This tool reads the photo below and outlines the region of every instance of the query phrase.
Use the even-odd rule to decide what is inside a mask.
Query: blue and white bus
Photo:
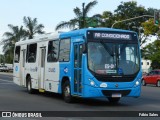
[[[70,103],[74,97],[89,98],[107,98],[111,102],[118,102],[121,97],[139,97],[141,92],[141,76],[142,78],[141,66],[140,47],[138,38],[135,32],[123,30],[106,28],[88,28],[62,33],[46,34],[36,38],[18,42],[15,44],[14,63],[14,82],[19,85],[26,87],[29,93],[32,93],[36,90],[43,92],[47,91],[62,94],[65,101]]]

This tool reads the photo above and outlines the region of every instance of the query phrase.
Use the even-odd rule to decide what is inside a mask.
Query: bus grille
[[[103,95],[107,96],[111,96],[113,94],[117,93],[123,95],[121,96],[126,96],[132,91],[130,90],[102,90]]]
[[[136,77],[137,76],[129,77],[106,77],[102,76],[104,77],[101,77],[97,76],[99,77],[95,76],[98,81],[107,82],[129,82],[133,81]]]

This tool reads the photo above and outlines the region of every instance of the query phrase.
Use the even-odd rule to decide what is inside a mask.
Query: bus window
[[[16,46],[15,53],[14,61],[15,63],[19,63],[20,53],[20,46]]]
[[[26,59],[28,63],[34,63],[36,60],[37,44],[29,44],[31,45],[27,45],[27,55]]]
[[[69,59],[70,55],[70,39],[63,39],[62,41],[61,39],[60,46],[60,50],[59,55],[60,53],[59,57],[59,61],[62,62],[67,62],[71,59]]]
[[[58,59],[58,55],[59,45],[59,41],[57,40],[55,41],[49,41],[48,45],[48,49],[47,62],[56,62]]]

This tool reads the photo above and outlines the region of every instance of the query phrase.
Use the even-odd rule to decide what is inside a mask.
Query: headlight
[[[91,79],[90,78],[88,79],[90,82],[91,87],[92,86],[96,86],[95,82]]]
[[[138,86],[139,85],[139,81],[136,81],[135,85]]]
[[[91,86],[94,86],[95,84],[95,82],[91,80],[90,83]]]

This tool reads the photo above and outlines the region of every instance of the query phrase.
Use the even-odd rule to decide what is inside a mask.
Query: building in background
[[[149,73],[151,70],[151,65],[152,61],[150,60],[148,60],[142,59],[141,65],[142,63],[142,69],[143,73]]]

